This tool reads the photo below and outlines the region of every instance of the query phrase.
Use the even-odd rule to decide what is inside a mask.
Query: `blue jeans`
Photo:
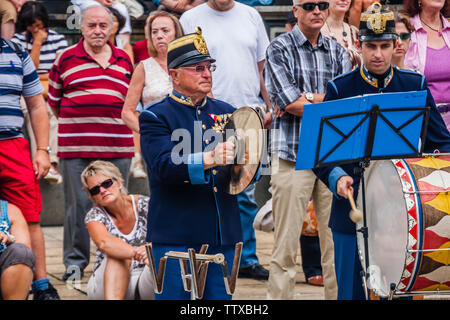
[[[304,272],[306,279],[316,276],[322,275],[321,258],[321,254],[319,240],[319,236],[309,236],[301,235],[300,240],[300,244],[302,264],[302,268]]]
[[[184,290],[183,284],[181,276],[180,265],[178,259],[168,258],[166,265],[163,283],[163,290],[161,294],[154,293],[155,300],[191,300],[191,293]],[[221,265],[209,262],[203,298],[202,300],[231,300],[232,296],[227,294],[225,287]],[[156,268],[158,273],[159,263],[160,259],[169,251],[176,251],[187,252],[189,248],[194,248],[196,252],[199,252],[201,246],[168,245],[153,243],[152,248]],[[223,253],[227,263],[229,275],[231,274],[233,263],[235,250],[234,246],[224,246],[216,247],[210,246],[207,251],[207,254]],[[188,272],[191,272],[188,263]]]
[[[251,183],[247,188],[237,195],[238,205],[239,205],[240,213],[241,224],[243,236],[243,245],[240,264],[240,268],[245,268],[250,266],[259,262],[259,261],[256,255],[256,241],[255,232],[253,226],[254,219],[258,211],[258,207],[255,198],[255,183]]]

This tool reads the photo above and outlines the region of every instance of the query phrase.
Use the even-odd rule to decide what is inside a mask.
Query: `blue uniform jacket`
[[[392,67],[391,71],[382,84],[378,84],[377,80],[371,77],[363,66],[363,69],[357,68],[350,72],[337,77],[332,80],[328,83],[326,95],[324,101],[346,98],[365,94],[387,92],[401,92],[427,90],[427,105],[431,107],[428,128],[424,148],[424,152],[432,152],[437,149],[441,152],[450,152],[450,134],[447,129],[442,118],[437,109],[435,103],[427,85],[425,77],[416,72]],[[352,234],[356,233],[355,223],[350,220],[349,213],[351,209],[349,200],[339,197],[336,193],[336,184],[338,179],[345,174],[350,175],[354,180],[354,197],[357,198],[360,181],[360,177],[354,174],[354,169],[360,166],[357,162],[339,166],[340,167],[332,166],[315,169],[312,169],[315,173],[329,188],[334,194],[331,211],[329,225],[332,230],[341,233]]]
[[[163,244],[193,245],[206,243],[214,246],[233,245],[242,240],[242,236],[237,197],[223,191],[230,180],[231,165],[204,170],[203,165],[203,151],[211,150],[217,137],[210,133],[217,133],[211,128],[219,126],[223,118],[237,110],[227,103],[207,97],[200,106],[193,106],[188,99],[175,91],[160,101],[147,107],[139,116],[142,153],[149,170],[151,191],[148,218],[147,241]]]

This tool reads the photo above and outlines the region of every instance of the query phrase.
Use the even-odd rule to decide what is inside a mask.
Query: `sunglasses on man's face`
[[[396,35],[403,41],[410,39],[411,33],[405,32],[406,33],[400,33]]]
[[[317,5],[319,9],[321,11],[323,11],[329,8],[329,2],[320,2],[316,3],[312,2],[306,2],[308,3],[299,4],[295,6],[301,7],[306,11],[312,11],[314,10]]]
[[[114,179],[112,178],[104,181],[99,185],[96,186],[90,189],[89,190],[89,191],[92,197],[100,193],[100,188],[102,187],[105,189],[107,189],[111,187],[114,182]]]

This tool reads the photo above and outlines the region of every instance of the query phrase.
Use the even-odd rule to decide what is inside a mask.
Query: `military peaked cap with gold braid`
[[[167,63],[169,69],[174,69],[183,66],[195,64],[200,62],[207,61],[215,62],[215,60],[210,56],[207,48],[206,43],[202,35],[202,31],[200,27],[195,27],[196,32],[191,34],[186,35],[175,39],[170,42],[168,46],[168,52]]]
[[[359,37],[359,41],[371,41],[390,40],[394,40],[397,38],[395,26],[394,13],[387,9],[383,9],[382,5],[378,2],[374,2],[368,9],[368,10],[362,13],[360,18]]]

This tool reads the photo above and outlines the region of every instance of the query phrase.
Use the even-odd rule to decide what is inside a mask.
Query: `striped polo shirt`
[[[0,130],[0,140],[10,139],[18,137],[23,137],[22,128],[24,121],[23,115],[20,103],[21,94],[25,97],[31,97],[42,93],[43,89],[34,65],[29,55],[24,50],[22,53],[22,59],[16,54],[15,50],[8,45],[4,40],[0,38]]]
[[[66,48],[67,48],[68,44],[64,36],[52,30],[48,30],[48,34],[47,38],[41,46],[39,67],[37,69],[38,74],[50,73],[49,72],[56,58],[56,55]],[[33,44],[33,39],[31,38],[27,41],[25,33],[16,33],[12,39],[12,41],[18,43],[29,52],[31,52]]]
[[[134,156],[134,145],[132,132],[121,119],[121,113],[133,70],[132,65],[127,54],[122,50],[115,47],[109,42],[107,42],[113,52],[106,68],[99,65],[85,50],[82,38],[79,43],[64,50],[55,61],[49,75],[49,85],[48,102],[51,107],[58,110],[59,114],[58,137],[58,157],[63,158],[130,158]]]

